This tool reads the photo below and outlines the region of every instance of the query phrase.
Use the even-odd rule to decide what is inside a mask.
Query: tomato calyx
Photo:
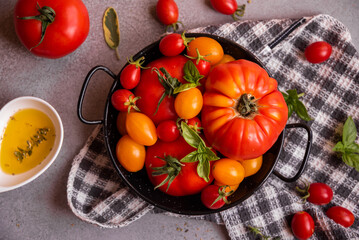
[[[227,204],[231,203],[229,202],[231,201],[228,201],[227,197],[231,195],[234,191],[232,190],[228,192],[226,190],[227,187],[230,187],[227,185],[223,186],[220,186],[218,189],[218,193],[219,195],[213,202],[210,206],[212,207],[215,203],[221,200],[222,200]]]
[[[172,28],[174,33],[175,32],[179,29],[179,27],[181,24],[183,28],[184,27],[183,23],[179,21],[176,22],[166,26],[166,32],[168,32],[170,31],[168,30]]]
[[[181,171],[183,164],[176,158],[169,155],[168,155],[163,158],[159,157],[156,157],[166,162],[164,166],[159,167],[155,167],[151,168],[155,171],[152,172],[152,176],[159,176],[165,174],[167,175],[165,179],[153,189],[156,189],[162,186],[167,183],[168,183],[166,190],[166,193],[174,179],[178,176]]]
[[[125,106],[127,106],[128,112],[129,114],[131,110],[131,109],[135,109],[136,111],[140,112],[140,109],[137,107],[136,102],[137,100],[141,98],[142,97],[136,96],[138,97],[134,97],[134,95],[130,95],[127,102],[124,103]]]
[[[204,57],[206,57],[211,55],[212,54],[202,55],[201,55],[197,47],[196,50],[197,56],[195,57],[187,55],[184,55],[187,57],[191,59],[195,59],[196,60],[196,64],[198,65],[201,59],[202,60],[207,62],[211,62]]]
[[[136,66],[136,68],[147,69],[150,67],[144,67],[143,64],[145,62],[145,58],[143,55],[142,57],[138,59],[135,61],[134,62],[133,57],[130,57],[130,59],[127,59],[128,63]]]
[[[305,185],[304,188],[300,188],[299,186],[296,186],[295,190],[296,188],[296,192],[297,190],[300,194],[305,195],[302,198],[303,203],[305,203],[310,196],[309,187],[310,189],[310,184],[307,182],[303,184]]]
[[[156,110],[154,113],[154,116],[158,111],[159,107],[164,98],[167,96],[171,97],[171,96],[175,94],[174,91],[175,89],[181,85],[181,84],[177,79],[177,78],[172,77],[165,68],[161,67],[160,69],[154,68],[151,69],[158,75],[158,78],[165,90],[158,102]]]
[[[237,17],[243,17],[245,12],[246,5],[244,4],[242,5],[240,5],[237,9],[232,15],[232,16],[235,21],[240,19]]]
[[[250,94],[245,93],[244,95],[243,93],[238,101],[237,107],[236,107],[238,112],[242,117],[247,118],[252,118],[253,114],[257,112],[258,110],[257,101],[254,96],[253,96]]]
[[[188,48],[188,43],[195,39],[195,37],[189,38],[185,36],[185,31],[183,31],[183,34],[182,32],[181,37],[183,41],[184,46],[187,48]]]
[[[41,8],[39,4],[37,2],[36,8],[40,13],[40,14],[35,16],[19,17],[18,18],[23,20],[27,20],[34,19],[40,21],[41,21],[41,38],[38,44],[30,48],[30,51],[34,48],[38,46],[42,43],[45,36],[45,33],[48,26],[49,25],[54,22],[56,14],[54,10],[51,7],[45,6]]]

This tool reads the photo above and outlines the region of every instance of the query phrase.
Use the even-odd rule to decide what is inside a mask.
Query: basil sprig
[[[353,167],[358,171],[359,171],[359,145],[355,142],[357,135],[357,129],[353,120],[350,116],[349,116],[344,125],[343,130],[342,141],[340,141],[336,144],[332,150],[335,152],[337,152],[341,155],[342,159],[348,166]]]
[[[182,120],[181,125],[182,133],[183,137],[188,144],[197,149],[190,153],[181,159],[180,162],[198,162],[197,169],[197,174],[207,182],[209,181],[210,167],[210,161],[216,160],[220,159],[216,155],[211,149],[211,148],[206,146],[206,144],[202,138],[198,134],[198,133],[191,128]]]
[[[312,120],[309,115],[305,106],[299,99],[301,97],[305,94],[303,93],[298,95],[296,88],[291,90],[287,90],[286,93],[282,92],[282,94],[285,100],[288,107],[288,119],[292,114],[294,112],[302,119],[306,121],[308,121]]]
[[[175,88],[173,93],[176,94],[187,90],[201,85],[199,81],[205,76],[201,75],[200,74],[197,68],[194,63],[190,60],[186,62],[183,69],[184,75],[184,77],[183,77],[188,83],[181,84],[181,85]]]

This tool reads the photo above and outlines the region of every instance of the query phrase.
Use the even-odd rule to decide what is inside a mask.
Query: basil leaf
[[[288,118],[293,114],[291,113],[296,112],[297,116],[306,121],[308,121],[312,120],[309,115],[305,106],[299,99],[303,94],[303,93],[298,95],[296,88],[291,90],[287,90],[286,93],[282,92],[281,92],[286,103],[288,107]]]
[[[287,92],[290,98],[294,100],[299,100],[298,93],[297,95],[297,90],[295,89],[290,89],[292,90],[287,90]]]
[[[348,166],[353,167],[358,171],[359,171],[359,156],[358,154],[350,153],[346,154],[348,153],[344,154],[343,153],[342,159],[343,157],[343,160]]]
[[[308,114],[307,110],[305,106],[302,102],[298,100],[296,103],[296,112],[298,116],[302,119],[306,121],[308,121],[312,120]]]
[[[190,60],[186,62],[183,69],[184,73],[184,79],[189,82],[192,83],[199,84],[199,80],[203,78],[204,76],[200,74],[197,68],[194,63]]]
[[[198,160],[196,156],[197,155],[197,151],[194,151],[188,154],[179,161],[182,162],[188,162],[186,163],[192,162],[196,162]]]
[[[351,143],[345,146],[345,151],[348,153],[358,153],[359,155],[359,145],[354,142],[352,143]]]
[[[207,182],[209,181],[210,165],[208,160],[203,160],[199,162],[197,166],[197,174]]]
[[[354,122],[352,118],[349,116],[344,125],[343,130],[343,143],[345,146],[349,144],[354,142],[357,136],[357,130]]]
[[[288,108],[288,118],[292,115],[293,111],[293,105],[291,104],[287,104]]]
[[[196,132],[191,128],[183,121],[182,120],[181,125],[182,133],[183,137],[187,143],[191,146],[195,148],[199,148],[198,147],[201,142],[205,145],[205,143],[202,139],[198,134],[197,132]]]
[[[288,98],[289,100],[289,95],[283,92],[281,92],[283,96],[285,101],[287,102]]]
[[[209,150],[211,149],[207,147],[206,150],[206,155],[208,160],[211,161],[217,160],[220,159],[212,150]]]
[[[116,11],[111,7],[107,8],[104,14],[103,21],[104,38],[108,46],[116,51],[117,58],[119,59],[118,47],[120,42],[120,33],[119,28],[118,17]]]
[[[345,151],[345,150],[344,146],[342,142],[338,142],[333,148],[332,151],[337,152],[339,152],[344,153]]]
[[[182,84],[178,87],[175,88],[173,92],[173,94],[178,94],[176,93],[182,92],[188,90],[192,88],[194,88],[198,86],[196,83],[185,83],[187,84]]]

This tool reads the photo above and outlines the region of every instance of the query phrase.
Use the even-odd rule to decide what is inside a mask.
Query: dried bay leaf
[[[110,7],[104,12],[103,23],[104,37],[107,44],[110,48],[115,50],[116,52],[117,58],[120,59],[118,51],[118,47],[120,42],[120,34],[119,27],[118,16],[114,8]]]

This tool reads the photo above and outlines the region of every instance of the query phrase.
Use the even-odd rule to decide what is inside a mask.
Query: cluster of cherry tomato
[[[307,185],[305,189],[301,189],[297,187],[297,190],[304,195],[303,199],[313,204],[318,205],[324,205],[329,204],[333,197],[333,192],[331,188],[326,184],[322,183],[311,183],[313,184]],[[310,214],[304,211],[302,211],[295,214],[292,219],[291,224],[292,231],[295,237],[299,239],[307,239],[311,237],[314,232],[315,225],[313,219]],[[343,207],[339,206],[333,206],[326,211],[326,215],[331,219],[344,227],[349,227],[353,224],[355,219],[353,213],[349,210]]]

